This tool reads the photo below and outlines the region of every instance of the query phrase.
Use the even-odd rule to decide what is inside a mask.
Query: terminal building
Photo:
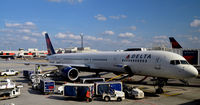
[[[19,50],[15,51],[2,51],[4,50],[0,51],[0,57],[3,58],[8,59],[23,58],[27,58],[40,57],[44,57],[48,54],[47,51],[39,51],[38,49],[34,48],[30,48],[27,50],[22,49],[24,48],[19,48]]]
[[[22,49],[24,48],[19,48],[19,50],[15,51],[0,51],[0,58],[7,59],[25,58],[33,58],[46,57],[48,54],[49,53],[45,50],[43,50],[41,51],[35,48],[30,48],[27,50]],[[62,53],[60,54],[67,53],[80,53],[93,52],[97,52],[97,50],[96,49],[92,49],[89,47],[83,47],[85,48],[79,47],[75,47],[71,48],[63,48],[65,49],[59,48],[54,51],[57,53]]]

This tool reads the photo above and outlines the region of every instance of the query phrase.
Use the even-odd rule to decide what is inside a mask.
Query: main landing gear
[[[96,77],[100,77],[102,76],[98,73],[100,72],[96,72],[96,76],[95,74]]]
[[[154,84],[158,86],[158,89],[157,87],[156,92],[157,94],[161,94],[164,93],[163,88],[166,84],[168,79],[164,78],[157,78],[156,80],[156,84]]]

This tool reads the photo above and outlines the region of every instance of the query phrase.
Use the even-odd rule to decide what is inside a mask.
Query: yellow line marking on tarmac
[[[116,76],[112,78],[111,77],[108,81],[107,79],[106,82],[111,81],[114,79],[122,76],[122,74]]]
[[[179,93],[169,94],[164,93],[163,95],[170,97],[168,96],[174,96],[181,95],[183,93]]]

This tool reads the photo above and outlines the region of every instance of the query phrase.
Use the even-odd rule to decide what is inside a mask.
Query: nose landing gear
[[[157,78],[156,80],[156,84],[154,84],[158,86],[158,88],[156,90],[156,94],[160,94],[164,93],[163,88],[166,84],[168,79],[164,78]]]

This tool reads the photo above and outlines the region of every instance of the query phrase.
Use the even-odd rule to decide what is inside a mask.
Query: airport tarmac
[[[168,85],[164,87],[165,93],[160,95],[158,95],[154,94],[155,90],[154,86],[152,85],[152,81],[150,81],[150,77],[141,84],[137,84],[129,82],[130,83],[129,85],[137,87],[141,89],[145,92],[145,98],[143,99],[138,100],[132,99],[125,99],[124,101],[120,102],[113,101],[109,102],[105,102],[99,98],[95,98],[92,102],[88,103],[84,101],[80,101],[75,99],[67,98],[57,94],[43,95],[39,93],[41,92],[34,90],[32,90],[30,85],[28,85],[28,80],[24,78],[23,77],[22,71],[25,70],[34,70],[36,66],[32,65],[15,64],[13,63],[10,64],[0,63],[0,71],[4,71],[6,69],[14,69],[20,71],[20,73],[18,76],[14,76],[8,77],[15,81],[16,81],[17,84],[21,84],[24,86],[21,90],[21,94],[19,97],[11,99],[5,100],[0,100],[0,105],[7,105],[11,103],[13,103],[16,105],[86,105],[84,104],[91,105],[103,105],[101,104],[108,105],[114,105],[112,104],[119,105],[200,105],[200,78],[196,78],[189,80],[190,86],[185,86],[181,81],[177,80],[170,79]],[[144,77],[139,76],[135,76],[129,79],[135,81],[137,81]],[[42,67],[42,70],[56,69],[54,67]],[[107,78],[111,77],[113,77],[116,75],[110,74],[109,74],[102,76]],[[32,60],[30,61],[36,62],[41,61],[39,62],[44,62],[41,60]],[[88,75],[88,73],[82,72],[81,71],[81,75]],[[30,60],[25,61],[29,63]],[[0,77],[1,78],[6,78],[4,77]]]

